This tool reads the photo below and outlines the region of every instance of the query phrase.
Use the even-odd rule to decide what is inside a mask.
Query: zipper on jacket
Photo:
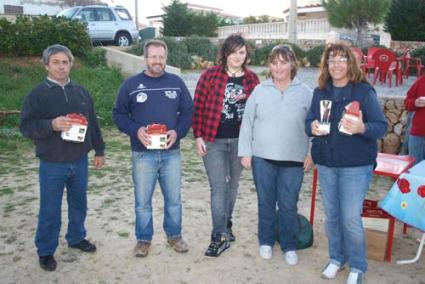
[[[68,97],[67,94],[65,87],[62,87],[65,98],[67,103],[69,103]]]

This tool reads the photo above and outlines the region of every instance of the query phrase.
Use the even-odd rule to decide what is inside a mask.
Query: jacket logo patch
[[[175,91],[165,91],[164,93],[166,94],[164,95],[171,99],[175,99],[177,96],[177,92]]]
[[[139,103],[142,103],[146,101],[147,99],[147,94],[142,92],[140,93],[138,93],[136,97],[136,101]]]

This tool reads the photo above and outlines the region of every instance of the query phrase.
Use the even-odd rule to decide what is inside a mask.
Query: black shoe
[[[231,228],[228,228],[228,237],[230,242],[234,242],[236,239],[235,235],[233,233]]]
[[[81,251],[91,253],[96,251],[96,246],[88,241],[89,240],[84,239],[78,243],[73,245],[69,245],[70,248],[75,248],[81,250]]]
[[[228,219],[227,224],[227,229],[228,237],[230,242],[234,242],[236,239],[236,238],[232,231],[232,226],[233,224],[231,219]]]
[[[215,239],[212,240],[206,252],[205,251],[205,256],[213,257],[217,257],[224,251],[231,246],[228,240],[223,236],[219,239],[220,240]]]
[[[53,255],[49,255],[45,256],[39,256],[39,263],[41,268],[46,271],[53,271],[56,269],[57,265],[57,263]]]

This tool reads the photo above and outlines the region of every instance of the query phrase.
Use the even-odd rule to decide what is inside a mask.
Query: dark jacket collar
[[[44,80],[44,84],[46,84],[48,88],[51,88],[59,86],[60,87],[73,86],[74,84],[70,79],[67,84],[64,86],[62,86],[56,82],[46,77]]]

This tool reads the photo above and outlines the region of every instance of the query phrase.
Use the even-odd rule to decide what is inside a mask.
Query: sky
[[[210,0],[179,0],[184,3],[187,2],[194,4],[220,8],[226,13],[232,14],[237,16],[246,17],[250,15],[257,16],[266,14],[266,15],[278,17],[283,17],[283,11],[288,8],[290,4],[290,0]],[[169,5],[173,0],[137,0],[139,8],[139,23],[148,24],[147,16],[159,15],[163,13],[161,7]],[[106,0],[105,2],[109,1],[116,5],[121,5],[127,8],[132,16],[134,17],[135,0]],[[312,3],[317,3],[321,0],[297,0],[299,6],[303,6]]]

